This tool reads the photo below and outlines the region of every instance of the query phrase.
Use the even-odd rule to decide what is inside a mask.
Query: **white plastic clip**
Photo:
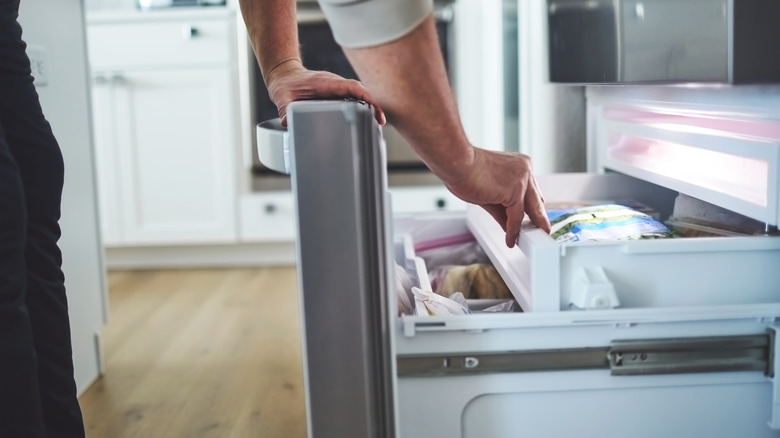
[[[620,304],[613,285],[609,280],[603,268],[599,266],[591,268],[586,267],[582,268],[576,278],[570,299],[570,303],[580,309],[606,309],[618,307]]]

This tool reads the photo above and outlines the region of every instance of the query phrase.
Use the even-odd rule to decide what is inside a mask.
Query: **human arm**
[[[513,246],[518,238],[523,217],[526,213],[534,224],[548,232],[550,227],[544,208],[542,197],[532,173],[530,158],[524,155],[488,151],[475,147],[469,143],[462,126],[438,45],[434,19],[429,15],[419,26],[399,39],[378,46],[362,48],[345,48],[345,53],[361,80],[381,104],[389,120],[407,140],[433,172],[440,178],[452,193],[464,200],[481,206],[490,213],[505,230],[507,246]]]
[[[345,79],[332,73],[320,71],[311,71],[303,67],[299,46],[295,0],[238,0],[247,29],[269,96],[278,109],[283,125],[286,125],[286,111],[289,103],[299,100],[336,98],[351,98],[364,101],[372,105],[377,122],[383,125],[385,121],[385,116],[378,104],[365,87],[358,81]]]
[[[295,100],[352,96],[371,103],[378,112],[376,120],[385,121],[377,101],[387,107],[393,123],[431,169],[457,197],[486,209],[506,231],[506,244],[514,247],[525,213],[540,228],[549,231],[549,225],[539,190],[533,177],[529,158],[524,155],[493,152],[477,148],[470,144],[463,130],[449,84],[438,44],[433,17],[422,1],[415,0],[383,1],[380,6],[386,9],[379,14],[366,2],[338,3],[350,9],[350,13],[342,14],[331,4],[331,18],[338,17],[333,30],[347,31],[340,36],[353,37],[359,44],[364,42],[363,34],[385,25],[380,34],[395,34],[401,37],[392,40],[380,39],[374,46],[365,48],[344,48],[349,60],[371,93],[360,83],[321,72],[310,72],[301,66],[298,48],[294,0],[240,0],[244,18],[270,94],[282,117],[286,114],[286,105]],[[404,3],[403,12],[420,18],[400,18],[392,12],[401,8],[400,3]],[[353,16],[353,4],[363,11]]]

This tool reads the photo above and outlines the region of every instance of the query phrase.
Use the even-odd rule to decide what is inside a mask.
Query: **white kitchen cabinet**
[[[295,216],[293,195],[290,191],[270,191],[266,192],[249,194],[241,197],[240,204],[240,236],[242,241],[249,242],[291,242],[295,240]]]
[[[95,137],[100,209],[104,244],[110,247],[226,243],[235,242],[237,237],[235,164],[236,120],[235,74],[230,55],[233,50],[232,21],[223,15],[215,17],[195,17],[158,19],[151,22],[141,20],[117,23],[111,20],[89,24],[89,40],[93,80],[93,129]]]

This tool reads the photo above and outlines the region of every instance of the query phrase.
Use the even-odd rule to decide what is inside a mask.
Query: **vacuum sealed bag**
[[[548,206],[547,213],[551,223],[551,237],[559,242],[629,240],[665,238],[676,237],[674,233],[661,222],[649,214],[634,208],[616,204],[593,205],[557,208],[553,205]]]

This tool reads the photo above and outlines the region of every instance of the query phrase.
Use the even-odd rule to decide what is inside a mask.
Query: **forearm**
[[[346,54],[362,81],[381,105],[389,120],[408,141],[433,172],[447,183],[451,183],[460,176],[459,170],[469,167],[474,157],[473,147],[469,143],[463,130],[449,83],[443,60],[440,53],[433,16],[429,16],[420,26],[400,39],[375,47],[352,49],[345,49]]]
[[[269,76],[291,64],[301,65],[301,59],[298,39],[295,0],[239,0],[241,10],[253,48],[265,82],[269,83]]]

